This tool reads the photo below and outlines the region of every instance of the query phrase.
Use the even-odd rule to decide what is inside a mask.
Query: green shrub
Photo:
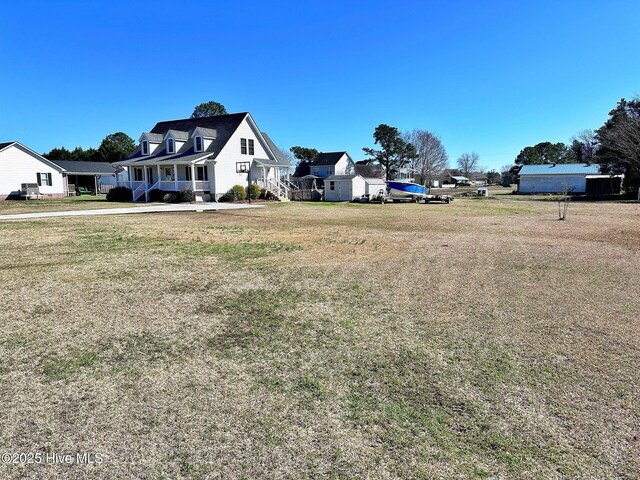
[[[259,198],[261,199],[270,200],[277,200],[277,196],[272,192],[269,190],[265,189],[261,189],[260,192]]]
[[[234,200],[245,200],[246,198],[246,192],[245,187],[244,187],[240,185],[234,185],[231,190],[231,194]]]
[[[186,190],[180,190],[177,194],[178,198],[178,202],[185,203],[195,202],[196,199],[194,191],[189,189],[184,189]]]
[[[166,192],[163,196],[161,201],[165,203],[179,203],[178,200],[178,196],[176,192]]]
[[[114,202],[129,202],[133,201],[133,192],[130,188],[124,187],[114,187],[107,193],[106,200]]]
[[[150,202],[162,202],[164,196],[167,192],[164,191],[159,189],[153,189],[148,192],[148,198]]]
[[[245,191],[246,192],[246,196],[250,196],[251,199],[255,199],[259,198],[261,191],[260,186],[254,183],[249,186],[251,187],[247,187]]]

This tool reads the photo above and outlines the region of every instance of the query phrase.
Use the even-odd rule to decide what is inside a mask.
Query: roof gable
[[[12,146],[19,149],[28,154],[32,156],[36,159],[54,169],[58,171],[58,172],[62,172],[64,169],[54,163],[43,156],[27,147],[19,142],[15,141],[11,142],[0,143],[0,151],[10,148]]]
[[[346,150],[341,152],[331,152],[321,153],[311,162],[311,166],[326,166],[335,165],[346,155],[349,160],[351,160]]]

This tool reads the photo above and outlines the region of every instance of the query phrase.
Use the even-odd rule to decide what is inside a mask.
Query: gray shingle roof
[[[107,162],[77,161],[65,160],[49,160],[53,163],[62,168],[69,173],[88,174],[97,175],[104,174],[115,174],[115,167]]]
[[[143,135],[147,135],[146,136],[148,140],[153,142],[160,143],[162,142],[164,138],[162,134],[158,134],[145,132]]]
[[[187,141],[189,138],[189,133],[188,131],[184,131],[174,130],[171,129],[166,132],[167,134],[170,133],[173,135],[174,139],[178,140]]]
[[[346,150],[341,152],[334,152],[320,153],[311,163],[312,167],[313,166],[335,165],[341,159],[343,155],[347,154]]]
[[[170,130],[192,133],[197,127],[216,130],[216,138],[212,140],[211,145],[203,152],[195,153],[193,139],[189,139],[176,154],[167,155],[165,147],[161,147],[155,154],[143,156],[139,147],[126,161],[134,163],[151,161],[174,162],[187,162],[206,157],[216,158],[219,153],[247,115],[247,111],[239,113],[209,117],[165,121],[157,123],[149,133],[163,136]]]
[[[198,127],[199,132],[203,135],[203,137],[210,139],[214,139],[217,135],[217,131],[214,129],[208,128]]]
[[[325,180],[325,181],[332,180],[330,181],[337,180],[350,180],[354,178],[359,175],[353,174],[349,174],[351,175],[334,175],[328,176]]]
[[[272,140],[265,132],[261,132],[263,137],[276,158],[278,164],[285,166],[290,166],[289,160],[284,156],[279,148],[275,144]]]

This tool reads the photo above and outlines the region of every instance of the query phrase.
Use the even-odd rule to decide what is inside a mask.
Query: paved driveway
[[[263,207],[263,205],[235,204],[221,203],[201,203],[199,204],[172,204],[148,205],[137,207],[111,208],[87,210],[64,211],[52,212],[41,212],[18,214],[10,214],[0,215],[0,220],[36,219],[41,218],[73,216],[117,215],[126,214],[156,213],[179,212],[230,210],[236,209],[257,208]]]

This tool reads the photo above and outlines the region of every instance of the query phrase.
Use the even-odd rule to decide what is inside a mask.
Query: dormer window
[[[201,152],[203,149],[203,140],[201,136],[196,136],[195,139],[195,151],[197,152]]]
[[[142,140],[142,155],[149,155],[149,145],[148,141],[144,140],[143,142]]]
[[[175,153],[175,144],[174,139],[170,138],[168,140],[167,138],[167,143],[166,148],[167,146],[167,153],[171,154],[174,153]]]

